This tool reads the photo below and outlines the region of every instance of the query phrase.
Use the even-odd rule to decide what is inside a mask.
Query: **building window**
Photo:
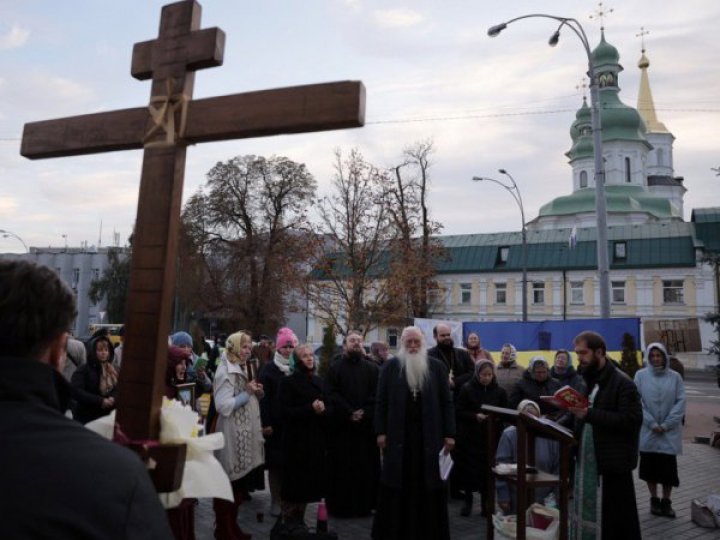
[[[533,304],[538,305],[544,305],[545,295],[545,287],[543,282],[533,282]]]
[[[71,285],[73,289],[77,289],[79,283],[80,275],[80,269],[78,268],[73,268],[72,273],[72,278]]]
[[[570,281],[570,304],[584,304],[584,285],[582,281]]]
[[[503,305],[507,303],[507,283],[495,283],[495,293],[496,299],[495,297],[496,304],[503,304]]]
[[[627,258],[627,246],[626,242],[622,241],[623,242],[614,242],[614,257],[617,261],[619,259],[623,260]]]
[[[684,291],[683,280],[663,280],[663,304],[684,304]]]
[[[627,183],[631,183],[631,161],[629,157],[625,157],[625,178]]]
[[[664,153],[662,148],[658,148],[657,151],[657,164],[660,166],[664,166]]]
[[[435,287],[435,288],[428,289],[427,294],[427,298],[429,307],[437,307],[441,305],[444,299],[444,289]]]
[[[611,281],[611,286],[612,304],[625,304],[625,281]]]
[[[471,304],[472,298],[472,285],[469,283],[461,283],[460,286],[461,291],[460,302],[461,304],[466,305]]]
[[[398,347],[398,329],[394,328],[388,328],[386,332],[387,342],[389,347],[395,349]]]
[[[99,268],[96,268],[92,269],[92,280],[95,281],[99,280],[100,276],[100,270]]]
[[[496,265],[504,265],[507,263],[509,252],[509,246],[502,246],[498,248],[496,261]]]
[[[586,188],[588,185],[588,178],[587,171],[584,170],[580,172],[579,183],[580,188]]]

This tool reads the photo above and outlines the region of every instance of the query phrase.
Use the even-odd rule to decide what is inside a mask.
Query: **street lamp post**
[[[25,243],[22,238],[8,230],[0,229],[0,236],[1,236],[5,238],[11,237],[16,239],[21,242],[26,252],[29,252],[27,245]]]
[[[543,14],[530,14],[514,18],[506,22],[491,27],[487,32],[490,37],[495,37],[511,23],[528,18],[546,18],[554,20],[560,23],[548,42],[551,47],[558,44],[561,29],[565,26],[571,29],[580,40],[586,52],[588,64],[588,76],[590,80],[591,113],[594,159],[594,174],[596,193],[597,243],[597,261],[600,297],[601,318],[610,318],[610,292],[609,263],[607,239],[607,216],[605,190],[605,172],[602,154],[602,144],[598,78],[595,72],[591,48],[586,34],[581,24],[575,19]]]
[[[527,264],[527,230],[523,203],[521,193],[513,176],[504,169],[499,169],[498,172],[508,177],[512,185],[510,185],[498,180],[487,177],[473,177],[472,181],[491,181],[501,186],[511,194],[520,209],[522,224],[521,234],[522,240],[522,321],[527,323],[528,317]]]

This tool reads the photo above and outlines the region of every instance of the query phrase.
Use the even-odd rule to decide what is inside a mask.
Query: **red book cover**
[[[550,403],[561,409],[567,409],[571,407],[584,408],[588,406],[588,399],[570,386],[566,385],[558,390],[551,396],[539,396],[544,401]]]

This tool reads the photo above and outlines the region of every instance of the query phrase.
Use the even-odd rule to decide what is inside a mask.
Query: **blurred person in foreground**
[[[94,538],[172,539],[172,535],[163,509],[143,463],[133,452],[103,438],[63,415],[71,390],[62,374],[66,342],[76,314],[74,295],[50,268],[23,261],[0,262],[0,420],[0,462],[7,464],[0,478],[0,506],[3,515],[2,538],[44,538],[63,539]]]

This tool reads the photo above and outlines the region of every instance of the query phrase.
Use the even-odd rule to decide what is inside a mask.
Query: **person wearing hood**
[[[583,378],[575,369],[572,363],[572,357],[570,352],[565,349],[559,349],[556,353],[554,359],[554,363],[550,371],[550,377],[555,379],[560,383],[560,387],[569,386],[576,390],[582,394],[586,394],[586,386]]]
[[[499,385],[509,394],[513,390],[515,383],[521,379],[523,375],[523,368],[516,363],[517,352],[516,349],[511,343],[505,343],[501,349],[501,358],[496,370],[496,377]]]
[[[260,403],[263,435],[265,439],[265,462],[268,473],[269,488],[271,497],[270,506],[270,515],[277,518],[280,514],[283,461],[282,445],[284,420],[279,401],[279,389],[281,381],[290,375],[290,359],[298,342],[298,338],[290,328],[284,327],[278,331],[275,343],[276,349],[271,361],[267,362],[260,371],[259,379],[263,386],[265,394]]]
[[[326,494],[326,461],[327,457],[326,434],[328,412],[324,381],[316,374],[316,362],[311,345],[306,343],[296,347],[291,358],[291,374],[280,381],[279,392],[279,403],[281,414],[285,421],[282,449],[284,459],[281,492],[283,525],[294,528],[305,528],[304,517],[307,503],[320,501]]]
[[[550,372],[547,360],[542,355],[536,355],[531,359],[528,367],[525,371],[520,379],[515,384],[510,394],[509,401],[510,407],[515,408],[522,400],[530,400],[540,404],[540,410],[542,414],[556,417],[560,411],[553,405],[540,399],[540,396],[549,396],[562,387],[557,380],[550,377]]]
[[[560,458],[560,447],[558,441],[536,436],[535,441],[535,465],[538,470],[555,475],[559,474]],[[497,447],[496,458],[497,463],[517,463],[517,426],[509,426],[503,432]],[[516,489],[504,481],[498,480],[496,484],[497,499],[498,505],[505,515],[515,513],[516,501]],[[516,406],[517,412],[522,412],[537,417],[541,416],[540,408],[536,402],[529,399],[524,399]],[[534,493],[534,502],[543,503],[544,499],[552,492],[557,497],[556,487],[537,487]]]
[[[77,369],[72,375],[73,397],[76,401],[72,416],[78,421],[84,424],[108,414],[115,409],[117,393],[118,374],[113,365],[114,348],[108,336],[98,335],[87,344],[87,363]]]
[[[661,343],[652,343],[646,349],[645,366],[636,373],[634,380],[641,397],[643,416],[639,445],[640,455],[639,478],[647,483],[651,497],[650,510],[652,514],[673,518],[677,515],[671,505],[671,488],[679,486],[677,455],[682,454],[682,419],[685,413],[686,402],[684,384],[679,374],[670,368],[669,354]],[[658,485],[662,485],[662,498],[658,498]]]
[[[482,496],[482,516],[491,515],[492,510],[486,507],[488,480],[490,473],[488,461],[487,416],[482,410],[482,405],[490,405],[500,407],[507,407],[507,393],[498,385],[495,375],[495,365],[491,360],[481,359],[475,365],[475,376],[461,387],[456,406],[457,429],[456,448],[452,451],[459,482],[458,488],[464,493],[464,503],[460,513],[465,517],[470,516],[472,509],[474,492],[480,492]],[[499,422],[494,433],[500,433]],[[497,444],[496,440],[490,443],[494,449]]]

